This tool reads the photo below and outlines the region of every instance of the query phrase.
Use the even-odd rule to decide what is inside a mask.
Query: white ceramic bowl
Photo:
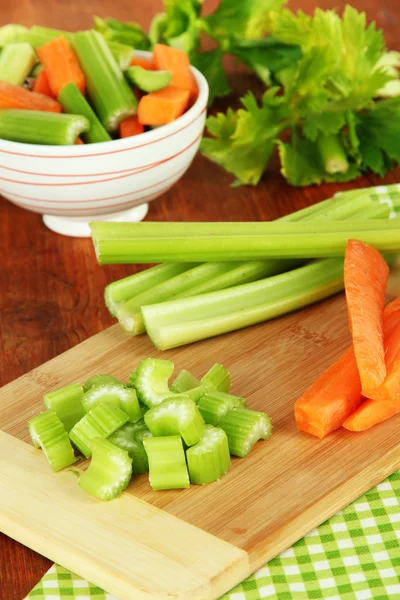
[[[199,89],[199,95],[194,105],[183,115],[173,122],[137,136],[95,144],[67,146],[44,146],[18,143],[0,139],[0,193],[10,201],[23,208],[42,214],[44,222],[50,229],[66,235],[89,236],[88,222],[96,219],[107,220],[142,220],[147,213],[148,203],[167,191],[188,169],[198,149],[204,127],[208,95],[208,85],[202,74],[192,67]],[[137,55],[150,56],[149,52],[138,52]]]

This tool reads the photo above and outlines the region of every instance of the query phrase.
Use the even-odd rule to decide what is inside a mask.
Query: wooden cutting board
[[[296,431],[293,415],[293,402],[307,387],[349,344],[344,296],[340,295],[316,306],[274,321],[207,341],[163,353],[156,351],[146,336],[130,339],[116,326],[97,335],[6,386],[0,392],[0,528],[3,532],[124,600],[214,600],[344,506],[400,467],[399,416],[366,433],[356,434],[341,430],[321,441]],[[215,362],[221,362],[232,372],[232,393],[246,397],[250,408],[268,412],[273,419],[274,433],[270,440],[258,443],[247,459],[234,459],[231,471],[218,482],[185,490],[153,492],[145,475],[137,477],[120,499],[105,504],[87,495],[77,486],[76,475],[69,470],[53,475],[41,453],[29,444],[26,421],[42,409],[42,393],[76,381],[84,382],[91,374],[109,372],[126,381],[138,361],[148,356],[172,359],[178,369],[187,368],[199,377]]]

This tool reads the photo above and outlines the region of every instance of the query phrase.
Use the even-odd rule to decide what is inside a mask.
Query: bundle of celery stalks
[[[181,371],[170,386],[168,382],[175,368],[171,361],[148,358],[142,360],[132,373],[126,385],[109,374],[94,375],[83,385],[76,383],[44,395],[45,410],[27,423],[34,447],[42,449],[52,469],[58,471],[75,463],[74,445],[84,457],[91,459],[88,469],[80,475],[78,483],[81,488],[102,500],[113,500],[127,487],[133,474],[149,472],[150,484],[154,490],[188,488],[191,484],[206,484],[216,481],[227,472],[231,464],[230,455],[246,457],[259,439],[266,440],[271,434],[272,428],[270,419],[267,414],[248,409],[243,398],[228,393],[230,386],[230,374],[223,365],[216,363],[199,381],[187,370]]]
[[[343,258],[347,240],[353,238],[364,241],[384,253],[389,263],[400,250],[400,221],[395,218],[400,210],[400,193],[394,185],[390,202],[385,195],[376,194],[375,188],[340,193],[332,198],[293,213],[273,222],[251,223],[117,223],[95,222],[91,224],[93,242],[98,261],[103,264],[132,263],[163,263],[112,283],[105,288],[105,303],[127,334],[136,335],[146,331],[157,348],[164,350],[235,330],[268,320],[313,303],[343,290]]]

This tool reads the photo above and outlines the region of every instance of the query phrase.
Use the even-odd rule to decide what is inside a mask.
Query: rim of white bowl
[[[198,118],[207,108],[209,89],[207,81],[199,70],[192,66],[190,66],[198,85],[199,93],[195,103],[181,116],[173,122],[135,136],[92,144],[66,146],[30,144],[0,139],[0,153],[18,155],[35,158],[83,158],[89,156],[95,157],[137,149],[168,138],[184,129]],[[147,51],[135,51],[136,55],[145,58],[151,57],[152,53]]]

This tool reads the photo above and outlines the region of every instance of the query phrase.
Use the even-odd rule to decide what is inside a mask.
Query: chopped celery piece
[[[50,409],[34,417],[28,421],[28,428],[32,439],[33,445],[37,448],[41,447],[51,467],[54,471],[58,471],[76,462],[76,458],[67,433],[62,423],[55,412]]]
[[[200,385],[185,392],[184,393],[185,396],[187,396],[197,404],[201,398],[203,396],[209,392],[210,390],[209,386],[202,384],[200,384]]]
[[[73,145],[77,137],[89,129],[89,121],[84,117],[77,115],[60,114],[49,112],[29,110],[9,109],[0,110],[0,138],[23,143],[47,145]]]
[[[138,100],[129,86],[103,37],[95,31],[83,31],[74,34],[72,44],[86,77],[88,95],[100,120],[108,132],[115,132],[123,120],[137,113]]]
[[[143,307],[142,311],[149,337],[158,348],[163,350],[175,347],[259,323],[303,307],[334,294],[343,288],[343,259],[327,259],[318,261],[282,274],[232,288],[181,300],[174,300],[159,304]]]
[[[54,39],[63,36],[71,43],[73,35],[72,33],[67,31],[53,28],[49,28],[42,26],[35,25],[31,27],[30,31],[35,34],[44,36],[48,38],[48,40]]]
[[[15,42],[18,40],[18,35],[27,31],[27,28],[21,25],[17,24],[7,24],[0,27],[0,49],[7,44]]]
[[[228,392],[230,387],[230,373],[222,364],[216,363],[210,369],[202,378],[201,383],[211,388],[221,392]]]
[[[170,388],[171,391],[177,393],[183,393],[188,391],[199,386],[201,382],[196,378],[188,371],[184,369],[185,370],[181,370],[171,385]]]
[[[167,436],[163,437],[148,437],[143,440],[149,463],[149,473],[150,485],[154,490],[188,488],[190,484],[186,463],[185,454],[180,436]]]
[[[266,413],[254,411],[242,408],[239,408],[228,412],[219,422],[219,426],[226,432],[228,439],[230,453],[236,456],[243,457],[247,456],[257,441],[261,439],[265,440],[269,438],[272,432],[272,425],[271,420]]]
[[[35,52],[31,46],[27,43],[20,42],[18,43],[11,43],[4,46],[0,54],[0,81],[2,81],[19,86],[23,84],[26,78],[30,73],[37,61],[37,57]]]
[[[167,223],[146,222],[136,223],[110,222],[106,223],[92,222],[91,226],[95,249],[98,261],[103,264],[116,263],[133,263],[250,260],[266,258],[300,258],[343,257],[348,239],[354,238],[373,246],[379,251],[386,253],[400,253],[400,225],[398,220],[375,219],[371,220],[358,219],[342,221],[268,222],[242,223],[231,222],[225,223]]]
[[[151,358],[146,358],[141,361],[136,369],[131,375],[130,380],[134,385],[140,401],[147,406],[151,408],[161,403],[164,399],[175,395],[169,390],[168,381],[174,370],[174,365],[171,361]]]
[[[131,66],[126,69],[125,75],[130,83],[144,92],[149,93],[157,91],[166,87],[171,82],[172,74],[170,71],[150,71],[138,66]]]
[[[245,399],[234,395],[222,392],[209,392],[200,398],[198,404],[198,408],[203,417],[204,421],[208,424],[214,425],[218,425],[221,419],[231,410],[239,408],[246,408],[246,404]]]
[[[142,418],[142,413],[135,388],[129,388],[120,383],[106,383],[99,385],[93,385],[88,391],[84,393],[82,400],[82,404],[85,412],[87,413],[100,404],[106,403],[112,406],[116,406],[126,414],[130,422],[135,422]]]
[[[203,438],[198,443],[187,450],[186,455],[190,481],[194,484],[205,484],[216,481],[228,471],[231,463],[227,436],[224,430],[210,425],[206,425]]]
[[[168,436],[180,434],[187,446],[191,446],[197,443],[201,439],[204,434],[204,420],[199,411],[194,401],[189,398],[182,396],[178,398],[174,397],[165,399],[157,406],[149,410],[144,416],[145,423],[154,436]]]
[[[46,409],[54,411],[61,421],[68,434],[75,424],[83,418],[84,412],[82,404],[83,390],[82,385],[75,383],[52,392],[45,394],[43,398]]]
[[[96,406],[81,419],[73,428],[69,434],[71,440],[74,444],[87,458],[91,456],[90,443],[91,440],[98,437],[105,438],[113,433],[128,421],[128,416],[117,406],[110,405],[105,402]]]
[[[174,263],[170,264],[164,264],[153,267],[113,282],[106,286],[104,294],[106,305],[112,316],[115,316],[118,308],[127,301],[136,296],[163,282],[172,278],[181,273],[190,269],[191,265],[187,263]]]
[[[108,141],[111,141],[111,138],[99,120],[91,107],[75,83],[69,83],[62,88],[58,96],[58,100],[61,104],[63,106],[64,112],[71,114],[78,114],[87,118],[89,122],[90,126],[89,130],[82,134],[82,138],[85,143],[96,143]]]
[[[107,374],[96,374],[88,379],[83,385],[84,392],[87,392],[91,387],[96,386],[107,384],[124,384],[115,377],[111,375]]]
[[[112,443],[128,452],[133,461],[133,471],[136,475],[149,471],[147,455],[144,446],[143,441],[145,437],[152,437],[152,435],[145,423],[143,419],[135,423],[127,423],[110,436],[108,440]]]
[[[92,495],[102,500],[107,501],[111,500],[119,496],[128,485],[132,475],[132,460],[127,452],[104,439],[96,438],[89,442],[92,459],[87,470],[81,475],[78,481],[78,485],[83,489]]]
[[[126,44],[124,44],[114,40],[107,40],[106,42],[114,58],[122,71],[125,71],[129,66],[131,62],[134,55],[134,48]]]
[[[35,49],[47,43],[52,39],[50,36],[39,33],[34,32],[31,30],[26,30],[28,31],[23,31],[17,34],[15,41],[27,43],[31,45]]]

